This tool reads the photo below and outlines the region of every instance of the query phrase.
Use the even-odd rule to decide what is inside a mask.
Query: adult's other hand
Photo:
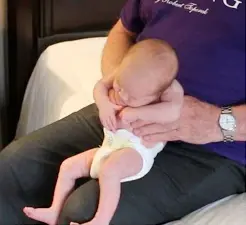
[[[168,124],[161,124],[155,123],[149,124],[143,121],[138,120],[138,121],[132,123],[133,131],[135,135],[142,137],[143,140],[149,142],[158,142],[175,141],[180,140],[188,143],[199,144],[203,144],[220,141],[223,139],[220,129],[218,125],[218,121],[220,113],[219,107],[200,101],[194,97],[188,96],[184,96],[184,103],[181,112],[180,118],[176,121],[172,123]],[[165,116],[165,112],[163,112],[163,116]],[[155,115],[152,116],[155,117]]]

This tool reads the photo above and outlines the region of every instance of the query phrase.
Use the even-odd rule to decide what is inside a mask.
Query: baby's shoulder
[[[180,83],[175,79],[167,89],[166,91],[170,91],[169,92],[171,91],[180,92],[178,91],[182,92],[183,90],[183,89]]]
[[[183,96],[184,92],[182,87],[180,83],[176,80],[173,80],[173,81],[169,87],[165,90],[162,92],[161,97],[161,101],[167,101],[173,98],[173,97],[178,95],[179,96]]]

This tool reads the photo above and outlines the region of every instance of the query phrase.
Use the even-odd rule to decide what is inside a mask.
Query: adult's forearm
[[[181,115],[178,125],[182,128],[179,130],[183,131],[183,134],[179,134],[181,139],[188,142],[202,144],[214,142],[220,142],[224,140],[223,135],[221,129],[219,125],[219,120],[221,112],[221,107],[201,101],[193,97],[189,96],[184,96],[184,102],[183,107],[181,111]],[[236,119],[236,126],[237,124],[236,132],[234,136],[234,140],[239,141],[246,141],[246,104],[238,106],[234,106],[232,111]]]
[[[107,75],[112,74],[115,70],[120,64],[123,58],[129,49],[133,44],[133,41],[135,37],[135,34],[127,30],[124,27],[120,19],[110,32],[103,50],[102,60],[101,64],[101,68],[103,76]]]

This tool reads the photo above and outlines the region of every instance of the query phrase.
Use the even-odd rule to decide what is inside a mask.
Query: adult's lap
[[[183,144],[169,144],[166,149],[157,157],[155,164],[150,173],[142,179],[135,181],[122,184],[122,193],[119,205],[110,225],[154,225],[159,224],[180,218],[185,215],[207,204],[234,193],[240,193],[244,191],[244,172],[243,167],[239,167],[233,163],[212,153],[207,152],[201,149],[196,146]],[[91,219],[94,215],[97,208],[99,193],[99,187],[97,181],[91,180],[77,189],[70,197],[66,203],[61,216],[59,225],[64,224],[68,225],[70,221],[80,222],[85,222]]]
[[[211,153],[205,151],[197,146],[179,143],[173,143],[167,145],[164,151],[159,154],[151,171],[144,179],[122,184],[122,196],[116,213],[112,221],[112,225],[143,225],[157,224],[178,218],[208,203],[231,194],[242,192],[244,185],[244,175],[240,167],[230,161]],[[0,155],[0,224],[12,225],[35,224],[35,222],[26,218],[22,212],[22,208],[27,205],[42,207],[50,204],[60,164],[66,158],[88,149],[98,146],[102,141],[102,131],[95,106],[89,106],[83,110],[17,141],[8,146]],[[69,220],[82,222],[91,218],[95,212],[98,200],[99,190],[97,181],[92,180],[84,184],[85,180],[80,180],[80,185],[69,197],[62,212],[59,225],[68,224]]]

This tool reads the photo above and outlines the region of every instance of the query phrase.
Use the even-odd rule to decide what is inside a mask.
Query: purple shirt
[[[128,0],[121,13],[121,19],[125,27],[129,30],[138,34],[137,41],[149,38],[156,38],[165,40],[175,49],[179,58],[180,68],[177,79],[182,85],[186,94],[197,98],[203,101],[220,106],[226,106],[246,103],[245,70],[245,2],[242,0],[205,0],[201,1],[179,0]],[[246,165],[246,147],[245,142],[236,142],[230,143],[225,143],[221,142],[204,145],[208,150],[216,152],[221,155]]]

